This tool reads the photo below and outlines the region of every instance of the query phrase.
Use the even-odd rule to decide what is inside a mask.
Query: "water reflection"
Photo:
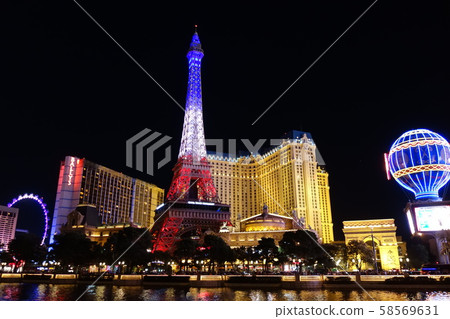
[[[378,290],[370,290],[366,291],[360,290],[302,290],[276,289],[243,289],[221,288],[163,288],[135,286],[116,286],[108,285],[90,286],[73,284],[69,285],[18,283],[0,283],[0,300],[10,301],[17,300],[35,300],[39,301],[54,300],[75,300],[86,291],[81,299],[88,301],[114,301],[131,300],[154,301],[176,301],[180,300],[193,301],[273,301],[341,301],[345,300],[360,301],[372,300],[395,301],[420,300],[443,300],[450,301],[450,292],[438,291],[407,292]]]
[[[450,293],[446,292],[442,292],[438,291],[439,292],[430,292],[425,294],[426,297],[425,300],[434,301],[450,301]]]

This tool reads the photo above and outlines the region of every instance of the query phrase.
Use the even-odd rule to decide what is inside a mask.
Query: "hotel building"
[[[0,251],[4,250],[8,250],[8,246],[11,240],[15,239],[15,234],[19,210],[18,208],[3,206],[0,205]]]
[[[55,206],[50,237],[50,243],[52,243],[54,235],[60,232],[61,227],[67,223],[67,217],[79,205],[94,205],[98,211],[101,224],[133,223],[146,227],[151,227],[154,222],[154,211],[164,200],[164,190],[154,185],[126,175],[90,161],[72,156],[66,156],[65,160],[61,163],[57,191]]]
[[[305,132],[292,131],[285,136],[280,145],[263,154],[237,157],[215,154],[207,155],[211,168],[211,174],[221,202],[231,206],[231,221],[238,231],[246,231],[240,226],[241,221],[260,213],[264,205],[268,205],[277,214],[288,217],[292,217],[302,222],[306,228],[311,228],[317,232],[320,239],[323,243],[331,243],[334,239],[329,191],[328,174],[324,168],[325,164],[310,134]]]

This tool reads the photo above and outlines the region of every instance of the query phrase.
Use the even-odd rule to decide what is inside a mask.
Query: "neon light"
[[[72,185],[72,181],[74,176],[75,158],[73,157],[71,157],[71,159],[69,167],[68,183],[66,184],[71,185]]]
[[[439,191],[450,179],[450,144],[441,135],[425,129],[419,129],[406,132],[399,137],[394,143],[391,148],[385,164],[392,176],[401,186],[415,194],[416,199],[439,200]]]
[[[20,195],[16,198],[15,198],[6,206],[11,207],[18,202],[25,199],[31,199],[37,202],[41,207],[44,214],[45,223],[45,227],[43,236],[40,245],[43,245],[45,240],[47,236],[48,228],[48,211],[46,207],[46,204],[44,203],[42,198],[37,195],[33,194],[27,194],[27,193],[23,195]]]
[[[407,218],[409,225],[411,233],[414,235],[416,231],[415,232],[415,228],[414,223],[412,219],[411,212],[409,209],[406,214],[407,216]]]
[[[164,206],[165,203],[163,203],[159,205],[156,207],[156,211],[157,210]]]
[[[206,202],[189,201],[188,201],[187,203],[190,204],[202,205],[211,206],[215,205],[214,203]]]
[[[388,155],[387,153],[384,153],[385,169],[387,177],[387,180],[390,180],[391,178],[389,170],[389,166]]]
[[[413,173],[423,172],[432,171],[430,172],[437,171],[445,171],[450,172],[450,165],[439,164],[436,164],[432,165],[418,165],[413,167],[409,167],[404,169],[399,170],[392,174],[394,178],[399,178],[405,175],[407,175]],[[424,179],[424,185],[427,186],[425,183],[427,182]]]

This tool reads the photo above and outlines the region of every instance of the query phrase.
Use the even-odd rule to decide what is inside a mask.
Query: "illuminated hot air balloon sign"
[[[439,191],[450,179],[450,143],[440,135],[427,129],[416,129],[404,133],[394,142],[387,157],[387,165],[390,173],[401,186],[415,194],[416,200],[428,200],[435,201],[442,200],[439,196]]]

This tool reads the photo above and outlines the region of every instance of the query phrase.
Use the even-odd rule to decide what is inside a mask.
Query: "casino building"
[[[231,220],[237,232],[246,232],[244,223],[251,217],[259,215],[265,204],[277,211],[279,215],[304,221],[304,226],[317,231],[321,243],[331,243],[334,239],[328,179],[328,174],[325,168],[325,164],[309,132],[292,131],[285,135],[280,145],[263,154],[237,157],[215,154],[208,154],[208,160],[211,166],[211,174],[219,197],[222,202],[231,206]]]
[[[264,238],[273,238],[277,245],[286,232],[295,232],[300,229],[304,228],[303,220],[295,220],[291,217],[280,215],[276,213],[269,213],[269,209],[267,205],[263,205],[262,213],[242,220],[240,221],[241,231],[230,232],[229,227],[223,226],[220,231],[219,234],[227,243],[231,248],[247,247],[258,246],[258,241]]]
[[[68,215],[80,205],[93,205],[98,210],[99,224],[110,224],[127,223],[138,224],[145,228],[153,226],[156,207],[164,201],[164,190],[152,184],[126,175],[82,158],[66,155],[65,160],[61,162],[55,206],[50,237],[50,243],[52,243],[54,235],[60,232],[62,226],[66,225]]]

